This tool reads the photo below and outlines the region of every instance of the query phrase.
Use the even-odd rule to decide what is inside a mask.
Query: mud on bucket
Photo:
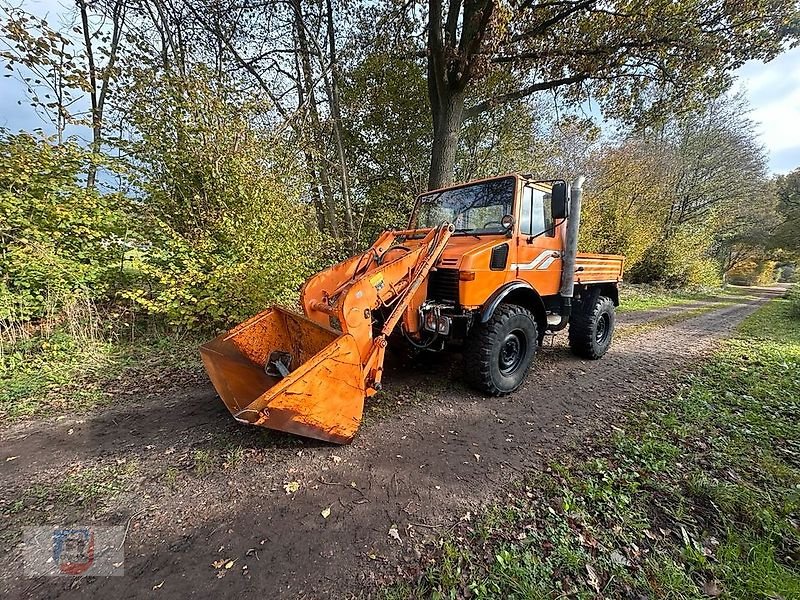
[[[242,422],[336,443],[347,443],[351,441],[361,422],[365,393],[360,353],[353,337],[325,327],[301,315],[274,306],[200,347],[203,363],[217,392],[233,416]]]

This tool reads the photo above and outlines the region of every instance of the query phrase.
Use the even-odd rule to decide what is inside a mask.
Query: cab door
[[[560,277],[562,265],[562,240],[561,223],[555,223],[552,217],[551,194],[549,185],[523,182],[521,192],[518,196],[519,204],[517,208],[518,224],[516,263],[511,265],[512,271],[516,270],[516,278],[527,282],[542,296],[557,294],[560,287]]]

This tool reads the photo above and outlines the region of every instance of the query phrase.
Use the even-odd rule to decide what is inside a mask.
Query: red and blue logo
[[[79,575],[87,571],[91,566],[94,560],[95,543],[94,532],[89,528],[77,528],[75,529],[58,529],[53,534],[53,558],[61,573],[72,575]]]

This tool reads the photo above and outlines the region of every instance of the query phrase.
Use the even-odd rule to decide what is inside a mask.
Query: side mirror
[[[558,181],[553,184],[551,192],[551,210],[553,219],[566,219],[569,215],[569,203],[567,195],[567,191],[566,182],[562,181]]]
[[[501,218],[501,224],[505,230],[507,235],[510,237],[514,223],[514,219],[513,215],[507,214]]]

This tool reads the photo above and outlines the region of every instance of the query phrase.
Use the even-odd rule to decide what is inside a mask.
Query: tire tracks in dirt
[[[603,360],[592,362],[573,357],[561,342],[543,349],[523,388],[507,398],[485,399],[460,383],[456,361],[442,360],[422,365],[417,372],[396,364],[386,375],[389,389],[381,411],[367,412],[367,422],[351,446],[339,447],[259,432],[265,452],[229,471],[215,473],[177,490],[166,490],[156,471],[146,472],[143,483],[150,497],[126,496],[127,507],[106,517],[120,523],[141,509],[127,540],[125,577],[89,580],[24,580],[4,585],[10,597],[152,597],[156,592],[171,597],[344,597],[367,593],[418,561],[418,547],[494,499],[524,471],[537,468],[566,446],[613,422],[614,415],[641,397],[672,393],[679,372],[692,367],[752,311],[780,291],[760,291],[758,297],[620,340]],[[118,433],[121,454],[128,444],[158,446],[139,460],[159,456],[165,446],[191,440],[191,435],[213,435],[214,426],[232,434],[236,427],[208,387],[187,392],[174,407],[159,414],[159,432],[146,429],[153,416],[135,414],[144,407],[132,407],[125,420],[142,424],[131,434]],[[63,447],[66,462],[83,452],[116,454],[104,435],[112,437],[121,417],[98,416],[88,423],[89,443]],[[424,397],[414,405],[392,413],[392,397],[404,390],[415,390]],[[4,440],[3,452],[15,453],[21,444],[36,444],[28,437]],[[231,570],[214,570],[212,563],[222,558],[238,559]],[[282,485],[290,480],[300,482],[300,491],[287,495]],[[33,457],[22,466],[26,472],[44,467]],[[320,511],[331,508],[326,519]],[[394,525],[397,537],[388,535]]]

